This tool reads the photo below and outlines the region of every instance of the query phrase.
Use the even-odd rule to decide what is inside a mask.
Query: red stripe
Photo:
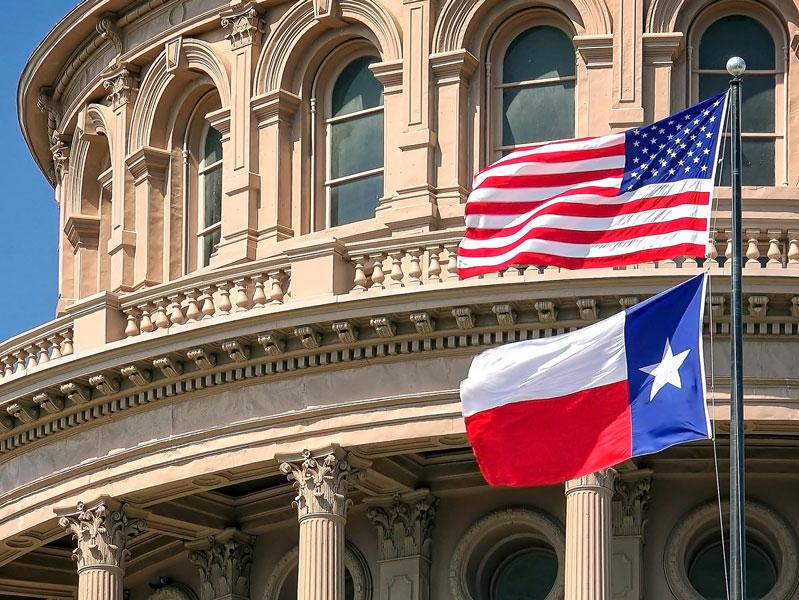
[[[523,214],[557,198],[578,195],[591,195],[603,197],[614,197],[619,195],[619,190],[618,186],[609,187],[593,186],[588,186],[575,189],[570,189],[540,201],[521,202],[485,201],[477,201],[469,200],[465,207],[465,214]]]
[[[617,229],[590,231],[544,227],[533,228],[519,239],[499,247],[459,248],[458,255],[466,257],[490,257],[499,256],[508,252],[530,239],[577,244],[593,244],[619,242],[648,236],[672,233],[678,231],[706,231],[708,219],[686,217],[668,221],[643,224]],[[471,237],[468,230],[466,237]]]
[[[605,178],[622,177],[624,173],[624,168],[598,170],[536,175],[516,175],[488,176],[477,188],[520,189],[524,188],[559,187],[578,184]]]
[[[710,192],[689,191],[673,194],[639,199],[617,204],[598,204],[567,202],[552,202],[566,193],[546,201],[523,203],[499,203],[487,202],[471,203],[466,205],[466,215],[523,215],[534,210],[547,202],[553,203],[543,209],[536,211],[536,215],[543,214],[560,214],[568,216],[599,217],[607,217],[681,205],[695,205],[702,206],[710,203]],[[612,197],[618,194],[613,190],[608,189],[609,193],[600,195],[604,197]],[[524,210],[523,205],[530,205],[528,209]]]
[[[525,252],[517,254],[512,258],[501,263],[458,269],[459,276],[463,279],[489,273],[494,273],[512,265],[554,266],[572,270],[587,268],[602,268],[631,265],[647,262],[671,259],[679,256],[704,257],[706,252],[706,245],[685,243],[671,246],[633,252],[617,256],[582,258],[565,257],[540,253]]]
[[[489,484],[519,487],[560,483],[612,466],[630,458],[632,450],[631,419],[627,380],[617,383],[582,391],[558,398],[513,403],[469,416],[465,419],[468,434],[482,473]]]
[[[625,144],[622,140],[620,143],[610,146],[605,147],[574,150],[554,150],[550,152],[542,152],[534,154],[515,156],[515,152],[500,162],[484,169],[481,173],[487,172],[494,168],[510,164],[539,163],[557,163],[572,162],[611,157],[620,156],[625,154]]]
[[[683,205],[694,205],[701,206],[709,204],[709,193],[703,192],[688,192],[681,194],[651,198],[645,198],[621,204],[606,204],[602,205],[560,202],[540,209],[523,221],[516,225],[497,228],[471,227],[467,229],[466,236],[471,239],[488,239],[498,235],[510,235],[520,230],[535,218],[544,215],[556,215],[583,218],[609,218],[652,210],[665,209]]]

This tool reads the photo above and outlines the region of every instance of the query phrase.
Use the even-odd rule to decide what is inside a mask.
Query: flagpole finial
[[[741,76],[745,72],[746,68],[746,63],[744,59],[737,56],[733,56],[727,61],[726,68],[729,73],[736,78]]]

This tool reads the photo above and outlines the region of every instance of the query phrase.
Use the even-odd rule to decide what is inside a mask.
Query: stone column
[[[298,510],[299,528],[299,549],[298,600],[344,600],[344,578],[345,526],[348,501],[347,496],[348,479],[350,475],[350,466],[343,451],[338,446],[318,453],[305,450],[300,458],[283,462],[280,468],[293,481],[298,493],[294,502]]]
[[[566,482],[566,548],[565,571],[565,597],[571,600],[611,600],[610,562],[611,558],[611,505],[613,493],[613,484],[616,473],[611,468]]]
[[[216,535],[212,535],[206,540],[199,540],[185,544],[189,550],[189,559],[198,570],[200,581],[200,600],[250,600],[250,574],[255,536],[246,535],[236,528],[228,528]]]
[[[66,513],[58,511],[61,517],[59,521],[61,526],[72,531],[77,546],[72,555],[78,566],[78,600],[123,600],[123,580],[126,561],[129,555],[127,544],[128,539],[144,531],[147,523],[140,517],[144,514],[134,510],[109,498],[102,498],[93,504],[78,503],[76,511]]]
[[[430,595],[431,535],[438,499],[432,496],[426,488],[408,494],[396,495],[390,499],[371,499],[367,502],[373,507],[368,510],[368,516],[377,528],[378,540],[378,600],[427,600]]]
[[[643,548],[647,506],[649,501],[652,479],[650,470],[640,470],[622,474],[615,480],[615,494],[612,504],[612,519],[613,529],[611,566],[612,580],[612,592],[614,600],[637,600],[644,597],[643,580]]]

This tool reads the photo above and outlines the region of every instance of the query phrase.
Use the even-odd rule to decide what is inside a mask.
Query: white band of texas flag
[[[700,275],[598,323],[564,335],[509,344],[482,353],[473,360],[467,379],[461,383],[461,396],[468,435],[484,477],[492,485],[525,486],[558,483],[610,467],[632,457],[657,452],[678,443],[711,437],[705,398],[705,383],[701,337],[706,275]]]

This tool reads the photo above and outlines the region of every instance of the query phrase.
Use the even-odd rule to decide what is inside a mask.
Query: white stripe
[[[641,225],[667,222],[682,218],[697,218],[705,220],[710,209],[709,205],[678,205],[670,208],[654,209],[610,217],[579,217],[551,214],[545,214],[533,218],[523,227],[511,235],[503,236],[498,235],[487,239],[481,239],[463,238],[459,247],[468,249],[479,248],[500,248],[517,242],[527,236],[532,229],[539,227],[546,227],[574,231],[611,231]]]
[[[500,164],[477,175],[473,182],[473,189],[478,188],[488,177],[510,176],[541,175],[597,171],[611,169],[624,169],[626,158],[624,154],[615,156],[603,157],[575,161],[555,163],[530,163],[520,163]]]
[[[627,368],[624,341],[625,311],[609,318],[577,331],[554,337],[507,344],[484,352],[473,359],[467,378],[460,387],[464,417],[516,402],[554,398],[627,380]]]
[[[678,194],[686,192],[712,192],[714,182],[710,179],[687,179],[679,181],[646,185],[632,192],[626,192],[613,197],[606,197],[593,194],[578,194],[555,198],[530,211],[513,215],[470,214],[465,219],[467,228],[500,229],[513,226],[523,222],[539,211],[554,204],[569,203],[600,205],[622,204],[647,198],[652,198]]]
[[[458,268],[465,268],[498,265],[512,259],[518,254],[526,252],[532,252],[568,258],[591,258],[614,257],[645,250],[650,250],[682,244],[690,244],[707,245],[707,231],[680,230],[675,232],[634,238],[615,242],[584,244],[575,244],[537,239],[528,239],[512,249],[500,255],[488,257],[474,257],[458,256]]]
[[[585,187],[619,188],[622,178],[618,177],[613,177],[564,186],[530,188],[532,187],[518,188],[504,188],[482,187],[474,190],[469,194],[468,202],[488,201],[505,202],[526,202],[547,200],[561,193],[572,190],[578,190]]]
[[[603,148],[621,144],[625,139],[625,132],[600,137],[583,140],[577,140],[561,142],[555,141],[541,144],[532,148],[516,150],[492,164],[489,169],[505,162],[511,159],[522,157],[571,151],[587,150]]]

